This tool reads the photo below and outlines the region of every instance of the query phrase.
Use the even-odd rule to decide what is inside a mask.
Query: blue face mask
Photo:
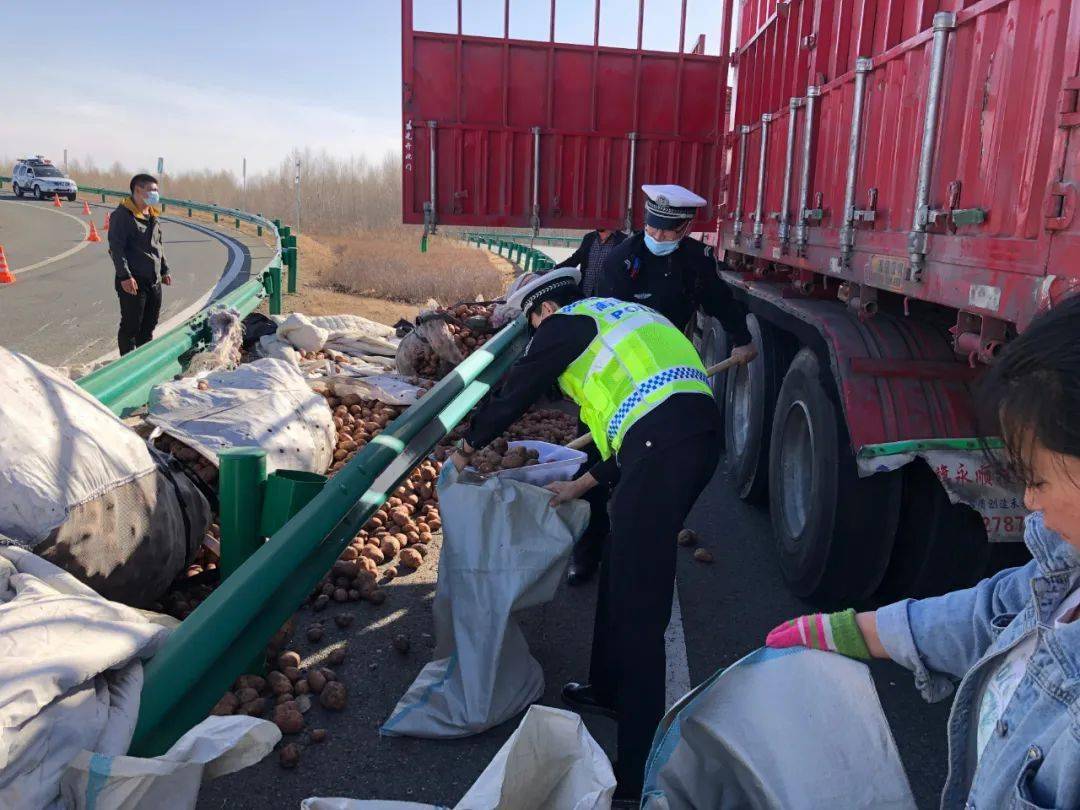
[[[645,233],[644,237],[645,243],[649,251],[657,256],[665,256],[670,254],[677,249],[680,240],[661,242],[655,239],[650,234]]]
[[[160,195],[158,191],[149,191],[146,196],[146,204],[152,206],[158,206],[160,202]]]

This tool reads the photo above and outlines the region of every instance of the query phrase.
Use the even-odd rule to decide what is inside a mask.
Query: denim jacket
[[[1071,578],[1080,572],[1080,554],[1044,525],[1041,512],[1028,516],[1024,540],[1035,558],[1023,567],[1003,571],[971,588],[928,599],[901,601],[877,611],[878,637],[893,660],[914,672],[917,689],[930,702],[946,698],[960,680],[948,725],[949,769],[940,807],[944,808],[1080,808],[1080,620],[1054,630],[1053,613],[1068,592]],[[1025,673],[979,759],[976,753],[976,728],[983,685],[1011,649],[1035,633],[1038,641]]]

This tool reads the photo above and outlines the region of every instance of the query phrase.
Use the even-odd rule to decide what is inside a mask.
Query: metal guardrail
[[[77,384],[92,394],[115,413],[122,416],[145,405],[151,388],[181,372],[190,356],[208,345],[211,337],[207,319],[207,311],[203,310],[165,334],[78,380]],[[266,230],[273,235],[273,255],[262,269],[252,274],[250,279],[225,296],[212,302],[212,307],[231,307],[244,316],[253,311],[263,298],[269,297],[271,314],[281,313],[282,277],[283,267],[287,272],[287,290],[295,293],[298,273],[298,255],[296,240],[289,227],[255,214],[229,208],[187,200],[162,198],[162,211],[167,211],[170,206],[186,210],[190,218],[197,211],[211,215],[216,223],[223,217],[232,220],[238,230],[242,222],[254,225],[259,236]],[[79,192],[100,197],[103,203],[111,197],[121,199],[130,195],[126,192],[85,186]],[[12,178],[0,175],[0,188]]]
[[[516,239],[513,235],[486,233],[463,232],[458,236],[468,244],[487,247],[490,251],[495,252],[522,267],[525,272],[544,272],[554,267],[555,263],[551,258],[541,251]],[[548,237],[552,239],[571,239],[575,242],[581,241],[568,237]],[[525,234],[520,237],[528,242],[531,235]]]
[[[363,448],[331,481],[263,544],[181,623],[160,651],[147,663],[139,717],[130,753],[140,756],[158,756],[194,725],[202,720],[224,692],[261,656],[269,639],[291,618],[353,538],[432,448],[454,428],[493,386],[523,350],[525,342],[524,318],[519,317],[463,362]]]
[[[370,442],[309,502],[247,560],[180,624],[160,651],[147,663],[138,722],[130,752],[137,756],[160,755],[187,730],[204,718],[219,698],[262,652],[267,642],[306,599],[343,550],[410,472],[490,389],[523,349],[524,319],[518,318],[462,363]]]
[[[534,235],[530,233],[495,232],[463,232],[462,239],[469,236],[487,238],[500,239],[531,244],[540,243],[552,246],[564,246],[568,247],[581,244],[582,235]]]

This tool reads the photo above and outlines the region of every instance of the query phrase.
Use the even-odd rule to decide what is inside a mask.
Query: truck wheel
[[[868,478],[859,478],[844,424],[823,382],[818,358],[812,349],[804,348],[797,354],[785,376],[776,405],[772,428],[769,470],[771,516],[783,577],[795,595],[831,604],[845,604],[867,598],[880,584],[888,563],[899,516],[901,490],[899,473],[880,473]]]
[[[923,598],[974,585],[983,577],[989,561],[990,551],[982,519],[977,511],[965,505],[951,503],[946,492],[929,466],[920,459],[906,465],[901,471],[903,478],[903,493],[900,520],[890,562],[875,599],[883,604],[905,597]]]
[[[72,202],[76,201],[77,197],[77,193],[72,193],[67,195],[67,199]]]
[[[704,318],[703,331],[699,351],[706,368],[719,362],[726,358],[729,353],[728,340],[725,332],[716,320],[710,317]],[[709,378],[709,384],[714,396],[722,421],[726,397],[726,389],[727,373],[722,373]],[[722,451],[725,445],[723,433],[720,437],[720,447]]]
[[[35,199],[39,200],[43,200],[42,192],[40,186],[34,185],[33,191]]]
[[[13,182],[13,191],[16,198],[23,198],[23,192],[21,188],[20,188],[18,184]]]
[[[759,355],[748,365],[735,367],[727,372],[724,383],[725,396],[723,414],[727,469],[731,475],[739,497],[748,502],[764,506],[768,501],[769,441],[775,403],[790,355],[789,342],[782,333],[750,314],[747,318],[747,325]]]

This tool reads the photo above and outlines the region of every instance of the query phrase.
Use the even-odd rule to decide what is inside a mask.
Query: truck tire
[[[890,562],[875,598],[882,605],[904,597],[923,598],[974,585],[983,577],[989,561],[990,553],[982,518],[976,510],[962,504],[953,504],[932,470],[924,461],[917,460],[902,468],[903,484],[901,515]]]
[[[699,352],[706,368],[719,362],[726,358],[730,352],[726,333],[717,321],[713,317],[705,316],[703,320],[703,329],[700,341]],[[722,421],[726,397],[726,389],[727,373],[722,373],[709,378],[709,385],[712,390]],[[720,450],[724,449],[726,443],[724,434],[720,433]]]
[[[18,184],[13,182],[13,191],[16,198],[22,198],[25,194]]]
[[[775,403],[790,355],[789,341],[785,335],[751,313],[747,317],[747,326],[759,355],[747,365],[734,367],[725,374],[723,418],[727,468],[740,498],[750,503],[764,505],[768,503],[769,465],[769,441]]]
[[[873,595],[886,571],[898,522],[902,490],[899,472],[883,473],[860,479],[842,418],[826,386],[832,386],[831,377],[824,383],[818,358],[812,349],[804,348],[795,356],[783,380],[775,410],[770,443],[770,510],[782,573],[789,588],[798,596],[827,604],[848,604]]]
[[[42,200],[43,198],[42,192],[40,186],[36,185],[33,188],[34,197],[38,200]]]

